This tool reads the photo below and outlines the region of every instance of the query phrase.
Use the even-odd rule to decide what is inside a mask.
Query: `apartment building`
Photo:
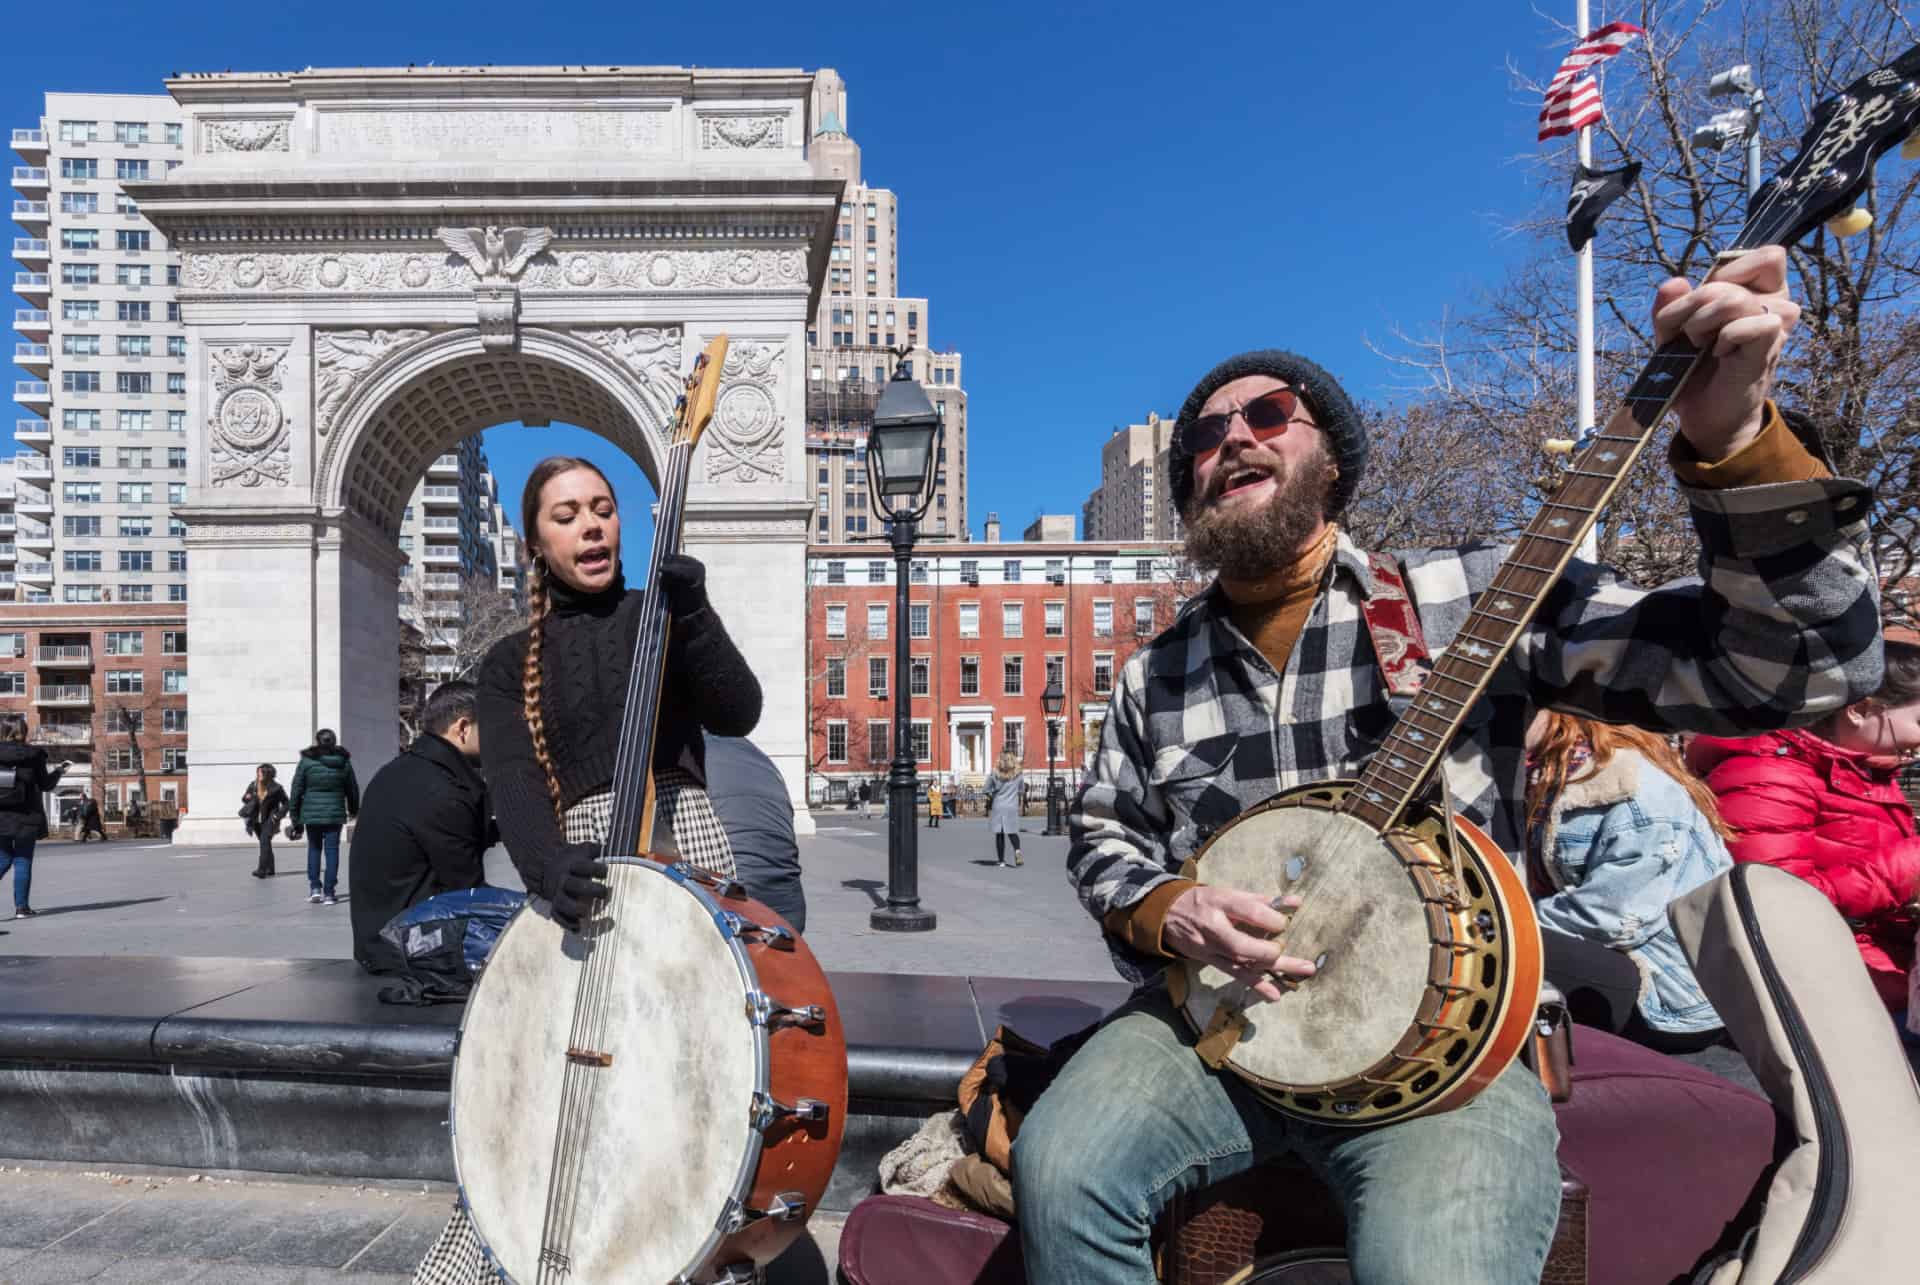
[[[419,631],[424,677],[430,681],[447,678],[471,667],[471,647],[465,646],[467,627],[482,615],[494,616],[501,592],[523,604],[518,587],[517,544],[498,498],[499,486],[489,467],[478,433],[432,460],[403,511],[398,547],[410,557],[399,594],[402,618]],[[510,550],[513,562],[502,561]]]
[[[1145,423],[1116,428],[1101,450],[1101,482],[1083,506],[1083,530],[1088,540],[1180,540],[1183,532],[1174,509],[1167,471],[1174,419],[1150,412]]]
[[[908,606],[910,734],[921,774],[979,786],[1002,750],[1017,754],[1037,788],[1051,764],[1067,782],[1077,781],[1098,741],[1118,671],[1139,647],[1170,624],[1181,605],[1201,588],[1172,544],[1022,542],[935,546],[910,565]],[[816,802],[843,802],[860,780],[884,777],[892,758],[891,725],[898,690],[895,564],[869,545],[814,545],[808,555],[808,708],[810,793]],[[1058,681],[1065,706],[1051,737],[1041,696]]]
[[[31,742],[47,747],[52,760],[73,760],[48,807],[56,821],[86,792],[91,792],[111,820],[135,798],[187,807],[187,630],[184,604],[16,605],[0,615],[0,714],[25,714]],[[290,745],[281,771],[289,772],[299,747]]]
[[[187,588],[183,529],[168,511],[186,498],[186,337],[178,322],[178,259],[122,190],[121,183],[156,179],[181,162],[185,153],[182,113],[169,96],[48,94],[39,127],[12,130],[12,147],[23,163],[13,168],[13,220],[24,233],[13,240],[14,292],[28,305],[14,311],[15,363],[35,378],[17,383],[14,470],[17,521],[15,577],[21,601],[64,604],[185,603]]]
[[[926,390],[944,426],[932,498],[923,526],[927,532],[967,539],[967,405],[960,352],[933,348],[929,299],[900,293],[899,200],[891,190],[867,185],[861,177],[860,147],[846,131],[846,87],[836,74],[824,70],[815,79],[810,157],[816,173],[847,180],[825,283],[809,333],[807,420],[809,468],[816,492],[815,539],[823,542],[880,533],[869,504],[864,445],[881,388],[901,361]]]

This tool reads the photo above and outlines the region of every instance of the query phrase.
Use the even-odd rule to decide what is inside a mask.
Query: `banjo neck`
[[[680,550],[685,504],[694,449],[712,414],[719,376],[725,360],[727,337],[716,337],[697,359],[678,402],[662,476],[648,580],[644,592],[611,785],[613,805],[603,851],[615,855],[638,855],[651,839],[655,797],[650,769],[656,744],[671,623],[661,579],[662,563]]]
[[[1418,694],[1413,697],[1339,809],[1382,833],[1393,827],[1423,790],[1449,744],[1550,591],[1652,437],[1663,416],[1695,370],[1702,352],[1679,336],[1653,352],[1621,404],[1600,431],[1585,438],[1558,486],[1541,504],[1455,636],[1436,659]]]

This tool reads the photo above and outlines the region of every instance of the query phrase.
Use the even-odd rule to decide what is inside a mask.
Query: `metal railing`
[[[53,565],[50,561],[38,560],[21,560],[16,569],[18,575],[29,577],[50,577],[53,573]]]
[[[15,361],[40,359],[44,360],[50,358],[50,348],[47,344],[24,343],[17,343],[14,352]]]
[[[37,647],[35,655],[36,664],[47,665],[92,664],[92,651],[89,644],[67,644],[65,645],[45,645]]]
[[[50,313],[46,310],[34,309],[16,309],[14,316],[14,325],[19,326],[39,326],[50,325],[51,321]]]
[[[35,255],[45,258],[50,252],[48,240],[37,238],[24,238],[16,237],[13,242],[13,251],[16,257],[24,254]]]
[[[12,215],[16,220],[27,219],[46,219],[49,215],[49,203],[45,201],[23,200],[15,200],[12,204]]]
[[[17,527],[17,518],[12,514],[0,514],[0,532],[14,532]]]
[[[39,148],[45,148],[47,144],[47,136],[45,130],[17,128],[11,131],[11,142],[14,147],[27,146]]]
[[[423,578],[424,587],[428,589],[457,589],[461,587],[461,579],[458,575],[446,574],[427,574]]]
[[[45,273],[16,273],[14,280],[14,289],[19,290],[45,290],[50,289],[50,276]]]
[[[15,435],[16,439],[51,435],[51,425],[49,420],[36,418],[20,418],[16,420]]]
[[[66,725],[42,723],[35,739],[45,745],[83,746],[92,744],[94,737],[90,724]]]
[[[74,685],[41,686],[36,688],[35,704],[92,704],[92,688],[84,684]]]
[[[34,185],[45,185],[48,181],[48,171],[46,167],[21,166],[14,166],[12,172],[12,182],[17,185],[24,183]]]
[[[459,487],[441,486],[427,486],[422,488],[423,498],[430,500],[457,500],[461,497]]]
[[[15,397],[50,397],[50,386],[47,381],[27,380],[23,380],[15,382]]]

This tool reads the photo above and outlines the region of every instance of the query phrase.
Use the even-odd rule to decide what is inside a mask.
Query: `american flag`
[[[1637,37],[1644,34],[1643,29],[1628,22],[1615,22],[1596,30],[1584,38],[1565,58],[1547,87],[1540,116],[1539,142],[1572,133],[1603,118],[1603,111],[1598,84],[1589,73],[1593,66],[1618,54]]]

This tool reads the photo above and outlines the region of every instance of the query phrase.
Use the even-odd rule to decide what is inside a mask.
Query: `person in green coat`
[[[361,801],[349,750],[339,745],[335,731],[322,728],[316,734],[314,744],[303,750],[292,782],[290,813],[293,825],[305,828],[308,846],[309,903],[337,905],[336,887],[339,863],[339,837],[347,820],[357,815]]]

